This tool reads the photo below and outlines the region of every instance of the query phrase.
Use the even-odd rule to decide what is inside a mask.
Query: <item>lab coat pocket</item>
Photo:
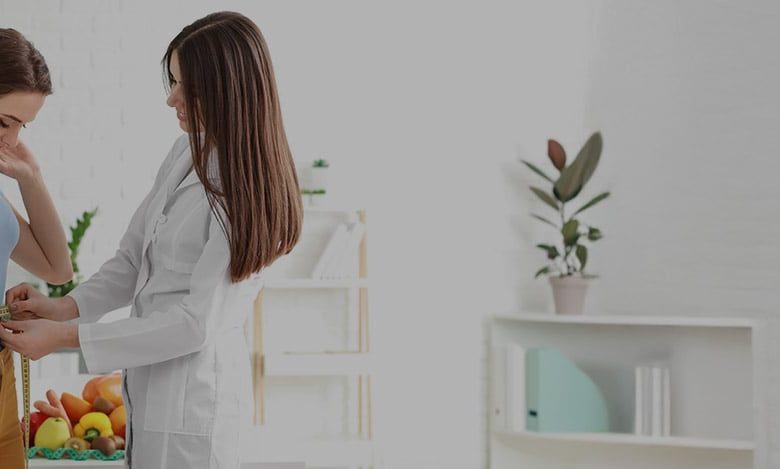
[[[175,272],[179,273],[188,274],[192,274],[196,266],[197,262],[190,262],[183,260],[178,260],[174,258],[167,255],[160,254],[161,263],[165,269]]]
[[[146,400],[146,411],[144,429],[148,431],[165,432],[182,432],[184,428],[185,388],[189,363],[187,357],[178,358],[155,364],[150,366],[150,370]]]
[[[215,417],[217,397],[217,380],[215,351],[214,347],[209,347],[204,350],[192,355],[188,369],[184,402],[185,413],[183,422],[185,432],[200,435],[210,434],[213,427]]]

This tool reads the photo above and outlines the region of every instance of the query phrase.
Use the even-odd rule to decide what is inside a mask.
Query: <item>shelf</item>
[[[310,279],[300,278],[298,279],[270,279],[265,282],[264,288],[269,289],[330,289],[353,288],[364,288],[368,287],[368,279],[326,280]]]
[[[636,326],[670,326],[693,327],[740,328],[750,329],[755,327],[755,321],[750,319],[729,317],[694,317],[672,316],[646,316],[624,315],[558,315],[551,313],[528,313],[524,314],[503,314],[494,316],[495,320],[561,324]]]
[[[254,462],[258,457],[265,461],[304,461],[308,467],[371,466],[374,462],[374,442],[370,440],[348,439],[300,438],[291,435],[287,438],[270,432],[262,427],[255,427],[250,433],[250,438],[246,438],[244,450],[245,462]]]
[[[665,447],[699,449],[710,449],[740,451],[753,451],[755,447],[754,442],[738,440],[678,437],[660,437],[642,436],[630,434],[606,433],[548,433],[526,432],[497,432],[496,435],[505,438],[526,438],[540,440],[625,445],[654,446]]]
[[[372,366],[372,358],[370,354],[344,352],[346,353],[282,353],[266,355],[264,359],[265,371],[265,376],[354,376],[370,374]]]

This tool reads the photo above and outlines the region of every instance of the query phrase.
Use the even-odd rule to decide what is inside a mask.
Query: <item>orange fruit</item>
[[[118,374],[113,374],[107,376],[97,383],[97,391],[98,395],[106,399],[112,403],[117,407],[123,405],[122,386],[122,377]]]
[[[126,411],[123,405],[114,410],[109,417],[112,425],[112,429],[115,435],[119,435],[123,438],[125,437],[126,421]]]
[[[104,379],[106,376],[99,376],[89,380],[85,385],[82,394],[83,399],[91,404],[95,399],[98,395],[97,383]]]

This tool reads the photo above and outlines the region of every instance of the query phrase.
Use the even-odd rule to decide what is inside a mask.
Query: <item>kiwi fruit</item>
[[[115,405],[111,402],[101,396],[98,396],[93,403],[93,408],[95,411],[103,413],[109,416],[114,409],[115,409]]]
[[[111,438],[105,437],[96,437],[92,442],[92,449],[98,450],[106,456],[110,456],[117,450],[117,446],[115,442]]]
[[[72,437],[66,441],[63,445],[64,448],[68,448],[73,449],[77,451],[82,451],[90,449],[90,444],[85,440],[81,438],[77,437]]]
[[[108,438],[112,439],[115,442],[117,450],[121,450],[125,449],[125,441],[121,436],[115,435],[113,435]]]

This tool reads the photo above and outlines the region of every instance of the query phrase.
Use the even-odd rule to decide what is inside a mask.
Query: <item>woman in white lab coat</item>
[[[143,469],[214,468],[240,468],[240,438],[251,413],[251,370],[243,328],[262,283],[262,270],[297,244],[302,223],[302,206],[294,165],[284,131],[276,86],[267,46],[256,24],[238,13],[212,13],[183,29],[170,45],[163,60],[171,88],[167,104],[176,109],[180,125],[188,134],[176,141],[161,167],[151,190],[133,216],[116,253],[98,272],[63,299],[47,299],[25,284],[11,289],[5,294],[13,312],[32,312],[43,319],[8,322],[6,327],[23,333],[0,335],[7,346],[35,359],[63,347],[80,347],[89,371],[96,374],[123,368],[123,389],[128,418],[126,467]],[[131,304],[131,317],[112,323],[96,323],[105,313]],[[78,324],[64,321],[79,318]]]

